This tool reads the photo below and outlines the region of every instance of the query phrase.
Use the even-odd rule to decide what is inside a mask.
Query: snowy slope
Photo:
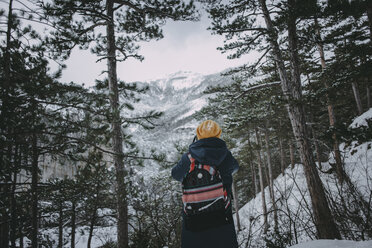
[[[278,213],[280,231],[296,229],[296,235],[295,239],[297,243],[302,243],[308,241],[310,236],[315,235],[315,230],[309,212],[311,208],[311,203],[304,173],[303,168],[301,164],[297,164],[293,170],[289,166],[285,171],[284,175],[279,175],[274,182],[274,192],[278,207],[284,211]],[[340,145],[341,154],[344,154],[345,169],[354,184],[367,201],[372,189],[372,141],[357,146],[353,145],[346,147],[344,143]],[[253,247],[264,247],[263,232],[263,224],[262,199],[260,192],[255,198],[250,201],[240,209],[239,214],[243,229],[239,234],[239,240],[241,244],[253,244]],[[307,245],[301,246],[295,246],[296,248],[337,247],[372,247],[372,243],[360,243],[344,242],[323,241],[325,242],[311,242]],[[337,195],[337,181],[334,175],[320,173],[320,175],[326,190],[332,194]],[[350,126],[351,128],[367,124],[366,119],[372,119],[372,108],[357,118]],[[269,213],[272,208],[268,187],[265,187],[265,194],[266,202]],[[273,227],[273,215],[271,212],[268,217],[271,227]],[[330,164],[324,163],[322,168],[327,168]]]

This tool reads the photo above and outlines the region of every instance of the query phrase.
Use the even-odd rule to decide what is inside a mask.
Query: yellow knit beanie
[[[215,137],[220,138],[222,131],[218,124],[215,122],[211,120],[206,120],[199,125],[196,130],[197,137],[199,140],[202,139],[206,138]]]

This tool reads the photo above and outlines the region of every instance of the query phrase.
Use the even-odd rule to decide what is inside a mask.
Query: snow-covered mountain
[[[149,86],[148,92],[140,96],[141,101],[133,105],[137,111],[144,112],[152,110],[164,112],[162,117],[156,121],[156,125],[154,129],[146,130],[138,126],[131,129],[134,140],[142,151],[146,153],[154,148],[159,152],[166,154],[169,160],[174,160],[176,153],[175,145],[182,146],[188,145],[193,139],[198,122],[193,116],[194,113],[202,109],[208,102],[209,95],[203,93],[208,87],[228,84],[232,82],[231,77],[221,76],[220,73],[208,75],[203,75],[190,72],[177,72],[165,78],[151,81],[136,83],[141,87]]]
[[[162,117],[155,122],[156,126],[153,130],[145,130],[139,126],[131,126],[126,132],[132,135],[134,141],[142,152],[148,155],[153,148],[158,152],[165,153],[170,160],[175,159],[176,155],[175,144],[186,146],[192,140],[198,123],[192,115],[206,105],[208,101],[208,96],[203,93],[209,86],[224,85],[232,82],[231,77],[227,77],[221,76],[221,73],[205,75],[189,72],[177,72],[161,79],[152,80],[143,82],[136,82],[139,88],[148,86],[149,90],[144,94],[139,94],[140,101],[134,104],[134,111],[129,111],[128,115],[139,116],[145,112],[154,111],[163,112]],[[57,177],[62,178],[66,176],[72,177],[75,172],[75,165],[61,167],[55,162],[44,160],[42,172],[42,181]],[[141,169],[146,171],[145,175],[157,173],[158,169],[155,163],[147,161],[148,168]],[[149,169],[151,173],[148,173]]]
[[[160,138],[163,139],[170,135],[183,133],[185,130],[194,129],[195,127],[192,116],[196,112],[206,105],[209,97],[203,93],[209,86],[224,85],[232,82],[231,78],[221,76],[220,74],[204,75],[188,72],[178,72],[168,76],[168,77],[161,79],[139,83],[140,85],[149,86],[149,91],[145,94],[141,96],[141,101],[135,105],[135,108],[143,111],[146,110],[151,110],[162,111],[164,114],[161,119],[157,123],[157,127],[151,131],[152,135],[149,140]]]

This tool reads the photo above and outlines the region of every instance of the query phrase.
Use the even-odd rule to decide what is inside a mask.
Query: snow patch
[[[176,120],[179,120],[188,117],[192,115],[198,111],[200,111],[203,107],[207,105],[207,100],[204,98],[200,98],[192,101],[187,104],[189,106],[189,110],[185,113],[179,116]]]
[[[164,90],[168,88],[172,88],[177,91],[187,88],[189,88],[200,85],[203,80],[205,79],[205,75],[200,74],[191,72],[180,71],[180,72],[175,73],[171,74],[164,78],[153,81],[160,89]]]
[[[354,119],[354,120],[350,126],[352,128],[357,128],[363,126],[369,127],[368,126],[367,120],[372,119],[372,108],[369,109],[369,110],[365,112],[361,115]]]
[[[372,247],[372,241],[360,241],[340,240],[316,240],[308,242],[292,246],[290,247],[293,248],[326,248],[324,247],[331,248],[352,248],[350,247],[357,248],[368,248]]]

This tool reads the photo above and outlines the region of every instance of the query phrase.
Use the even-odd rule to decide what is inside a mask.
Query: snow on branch
[[[275,86],[279,86],[281,83],[279,80],[278,82],[274,82],[270,83],[262,84],[251,87],[243,91],[243,93],[242,93],[237,97],[233,100],[236,100],[248,93],[252,91],[258,90],[261,89]]]

